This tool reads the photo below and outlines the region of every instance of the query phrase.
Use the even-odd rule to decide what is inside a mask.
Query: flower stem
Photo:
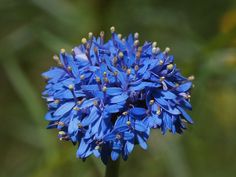
[[[106,169],[105,177],[118,177],[119,175],[119,168],[120,160],[118,159],[115,161],[113,161],[110,159],[107,164]]]

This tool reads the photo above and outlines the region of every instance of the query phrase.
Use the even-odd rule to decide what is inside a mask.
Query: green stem
[[[119,167],[120,161],[119,159],[115,161],[109,160],[106,167],[106,172],[105,177],[118,177],[119,175]]]

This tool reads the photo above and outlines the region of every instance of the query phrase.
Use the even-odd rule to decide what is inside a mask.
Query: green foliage
[[[88,177],[104,175],[104,166],[96,158],[89,158],[85,163],[75,158],[76,147],[69,143],[62,143],[56,140],[56,132],[45,130],[46,122],[43,118],[46,109],[39,95],[44,86],[40,74],[54,64],[51,56],[62,48],[69,50],[78,43],[90,30],[98,34],[100,30],[108,31],[110,26],[114,25],[118,31],[126,35],[130,32],[139,32],[141,39],[156,40],[160,48],[170,47],[178,65],[186,75],[194,74],[196,78],[192,96],[193,110],[191,114],[196,123],[182,136],[174,135],[161,136],[159,131],[151,135],[150,146],[147,152],[137,149],[127,162],[122,162],[120,176],[152,177],[156,176],[177,177],[193,177],[197,176],[208,177],[235,176],[236,162],[235,150],[236,146],[236,138],[235,134],[236,124],[236,76],[236,20],[236,5],[234,0],[179,1],[149,0],[90,0],[86,1],[78,0],[26,0],[22,1],[12,0],[0,0],[1,29],[0,34],[0,54],[1,107],[0,116],[1,120],[0,129],[1,136],[0,177],[17,177],[24,176],[37,177],[84,176]]]

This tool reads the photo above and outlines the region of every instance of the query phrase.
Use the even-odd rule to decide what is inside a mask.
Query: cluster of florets
[[[119,159],[120,154],[125,161],[133,150],[135,144],[139,144],[143,149],[147,149],[147,142],[151,129],[160,129],[164,135],[167,131],[181,134],[186,127],[186,123],[194,123],[185,110],[191,109],[190,98],[190,92],[193,76],[187,78],[183,77],[175,65],[173,56],[169,55],[169,47],[162,51],[158,48],[156,42],[145,42],[142,46],[138,38],[138,33],[131,34],[126,38],[122,38],[122,34],[116,34],[114,27],[111,27],[111,38],[106,43],[104,40],[104,32],[100,32],[100,37],[95,38],[91,32],[88,38],[82,38],[82,44],[74,48],[71,53],[68,53],[62,48],[59,57],[55,55],[53,58],[59,65],[42,74],[47,79],[47,84],[43,96],[46,100],[48,104],[48,112],[45,119],[49,121],[48,128],[57,128],[59,132],[58,136],[60,140],[70,141],[75,144],[78,144],[77,157],[85,159],[92,154],[101,158],[105,164],[110,157],[113,160]]]

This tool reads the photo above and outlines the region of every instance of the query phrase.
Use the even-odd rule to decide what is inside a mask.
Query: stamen
[[[159,78],[161,79],[160,80],[161,82],[164,81],[165,77],[163,76]]]
[[[98,101],[96,100],[94,100],[93,103],[94,106],[98,106]]]
[[[101,147],[97,145],[96,147],[95,145],[95,150],[99,150],[100,148]]]
[[[119,34],[117,35],[120,40],[121,40],[122,36],[122,34]]]
[[[134,46],[138,46],[139,44],[139,40],[135,40],[134,42]]]
[[[163,60],[160,60],[159,63],[159,65],[162,65],[164,63]]]
[[[136,70],[134,71],[138,71],[139,70],[139,66],[137,65],[135,65],[134,69]]]
[[[170,48],[168,47],[167,46],[164,52],[165,53],[169,53],[170,52]]]
[[[58,134],[61,135],[65,135],[67,134],[63,131],[59,131]]]
[[[101,79],[100,78],[96,76],[96,82],[99,83],[100,83]]]
[[[74,85],[72,84],[71,84],[68,86],[70,90],[73,90],[74,89]]]
[[[61,101],[57,99],[53,101],[55,102],[53,103],[57,104]]]
[[[122,113],[124,116],[125,116],[129,113],[126,111]]]
[[[158,42],[153,42],[152,45],[153,49],[155,47],[156,49],[157,43]]]
[[[149,103],[149,105],[153,105],[154,104],[154,100],[150,100]]]
[[[64,126],[65,125],[64,122],[58,122],[59,127],[60,126]]]
[[[107,87],[105,86],[103,86],[102,91],[105,92],[107,91]]]
[[[160,115],[161,113],[161,109],[159,105],[158,108],[156,112],[157,115]]]
[[[87,39],[86,38],[82,38],[81,42],[83,43],[81,44],[86,44],[87,43]]]
[[[174,66],[172,65],[174,64],[169,64],[168,66],[167,64],[167,69],[170,70],[172,70]]]
[[[130,75],[131,73],[131,69],[127,69],[126,73],[128,74],[126,75]]]
[[[115,77],[116,76],[118,75],[118,71],[116,71],[113,73]]]
[[[188,77],[189,82],[190,81],[193,81],[195,79],[194,75],[192,75]]]
[[[125,123],[129,126],[132,124],[130,123],[132,122],[128,121]]]
[[[119,134],[117,134],[116,137],[116,139],[119,139],[117,140],[121,139],[121,135]]]
[[[114,33],[115,31],[115,27],[113,25],[110,29],[111,33]]]
[[[134,34],[134,38],[137,39],[139,38],[139,33],[137,32]]]
[[[64,48],[63,47],[60,51],[61,54],[65,54],[65,52],[66,52]]]
[[[125,57],[124,56],[123,52],[119,52],[118,56],[121,58]]]
[[[85,78],[85,75],[81,75],[80,78],[82,80],[86,79]]]
[[[67,69],[68,71],[72,71],[72,70],[71,66],[68,66]]]
[[[91,39],[92,39],[93,35],[93,33],[91,32],[88,33],[88,38]]]

